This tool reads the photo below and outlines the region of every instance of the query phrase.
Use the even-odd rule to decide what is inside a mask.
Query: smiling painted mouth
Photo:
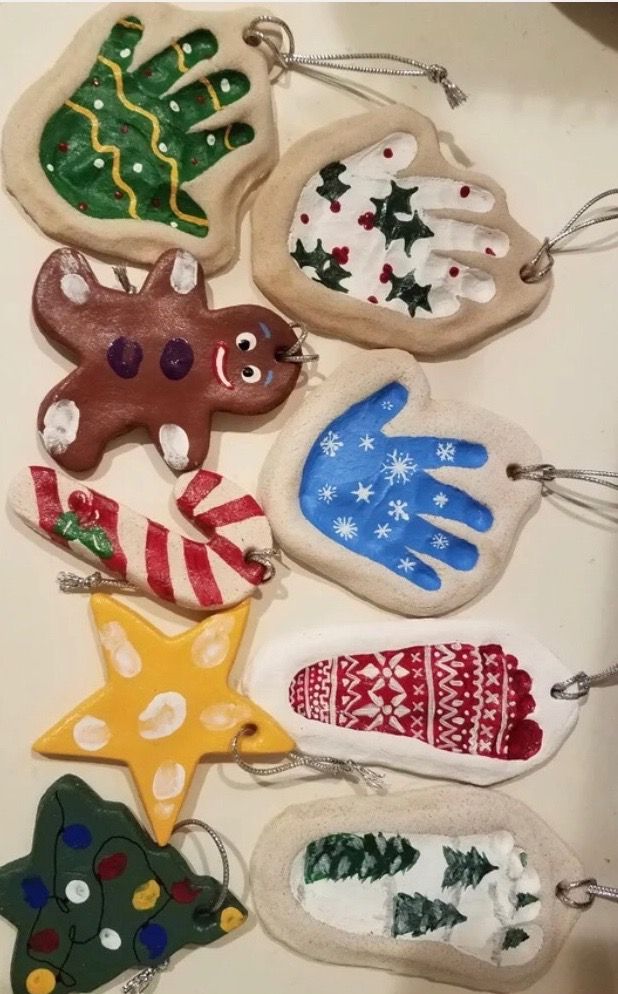
[[[233,385],[227,376],[225,368],[225,361],[228,351],[227,347],[224,343],[220,342],[216,345],[213,355],[213,370],[216,377],[221,384],[227,389],[233,389]]]

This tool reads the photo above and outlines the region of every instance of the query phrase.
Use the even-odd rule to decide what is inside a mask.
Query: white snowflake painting
[[[382,467],[382,472],[389,483],[407,483],[418,470],[418,466],[408,454],[394,449],[392,452],[388,453],[387,458]]]
[[[440,550],[444,550],[449,547],[449,540],[446,535],[441,533],[437,533],[433,535],[431,540],[431,544],[434,549]]]
[[[374,532],[375,536],[379,539],[388,539],[388,538],[392,531],[392,527],[387,523],[382,524],[378,524]]]
[[[389,516],[393,517],[395,521],[410,521],[410,516],[407,510],[408,503],[399,499],[389,501],[389,506],[390,510],[387,512]]]
[[[342,448],[344,444],[337,433],[331,430],[320,440],[320,447],[325,455],[331,457],[336,457],[338,450]]]
[[[442,490],[433,497],[433,503],[441,510],[445,508],[448,503],[449,499]]]
[[[365,435],[361,437],[359,443],[359,447],[363,449],[366,452],[370,451],[374,449],[375,442],[375,438],[366,433]]]
[[[404,557],[399,560],[398,567],[401,570],[406,574],[413,571],[416,565],[415,561],[408,557]]]
[[[371,485],[363,485],[362,482],[359,482],[356,490],[351,491],[351,494],[356,497],[356,502],[359,503],[363,502],[365,503],[369,503],[371,499],[376,493]]]
[[[449,441],[447,442],[440,442],[437,444],[436,453],[441,462],[453,462],[456,454],[456,445]]]
[[[338,516],[333,523],[333,530],[338,536],[346,541],[350,541],[358,537],[358,528],[352,517],[348,516]]]
[[[321,487],[318,492],[318,499],[328,504],[330,504],[337,496],[337,487],[335,486],[326,484]]]

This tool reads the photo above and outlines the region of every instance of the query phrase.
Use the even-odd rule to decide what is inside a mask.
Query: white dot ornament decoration
[[[350,358],[311,394],[285,425],[264,466],[258,491],[278,543],[294,558],[384,608],[408,615],[436,615],[455,609],[487,589],[502,572],[522,523],[540,504],[542,488],[538,481],[510,478],[510,467],[540,464],[540,450],[521,428],[487,411],[461,402],[432,400],[424,372],[407,352],[381,349]]]
[[[408,107],[395,106],[333,123],[301,139],[285,154],[260,191],[253,210],[253,265],[255,281],[270,300],[291,316],[319,331],[368,345],[405,348],[419,357],[438,357],[472,346],[538,308],[552,281],[524,282],[519,271],[540,251],[541,243],[517,224],[508,212],[505,193],[493,180],[449,163],[441,153],[436,129],[428,119]]]

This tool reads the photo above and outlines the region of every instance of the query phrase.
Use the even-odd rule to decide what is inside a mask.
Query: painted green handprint
[[[235,70],[214,72],[170,93],[170,89],[195,65],[214,56],[219,45],[212,31],[202,29],[191,32],[132,71],[130,66],[144,27],[135,16],[119,19],[103,44],[95,62],[83,83],[46,123],[40,143],[40,162],[53,186],[64,200],[83,214],[102,219],[140,219],[160,222],[201,238],[208,234],[208,217],[182,186],[198,177],[233,150],[254,140],[254,130],[247,124],[238,122],[214,129],[190,132],[191,128],[242,98],[251,89],[248,77]]]

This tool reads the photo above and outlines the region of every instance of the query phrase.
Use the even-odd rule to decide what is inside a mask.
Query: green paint
[[[438,899],[431,900],[417,892],[413,895],[402,893],[396,894],[394,898],[392,934],[395,937],[402,935],[409,934],[416,938],[443,927],[451,928],[467,920],[466,916],[460,913],[454,905]]]
[[[347,288],[340,285],[342,280],[350,276],[351,272],[344,269],[336,260],[333,255],[325,250],[321,239],[317,238],[316,248],[311,251],[307,250],[300,239],[297,239],[295,250],[290,254],[300,268],[310,267],[314,269],[316,274],[312,279],[332,290],[336,290],[347,293]]]
[[[529,939],[529,935],[523,928],[509,928],[505,933],[502,945],[502,950],[508,950],[517,947]]]
[[[228,891],[221,911],[209,912],[220,893],[220,883],[211,877],[196,875],[175,848],[154,843],[123,804],[106,802],[77,777],[65,775],[47,790],[39,805],[31,854],[0,868],[0,913],[18,928],[11,970],[13,994],[25,994],[27,977],[35,970],[48,969],[56,976],[55,994],[87,992],[110,982],[126,970],[156,965],[186,945],[208,945],[229,930],[229,916],[246,916],[245,908]],[[55,932],[58,946],[51,951],[39,952],[28,948],[42,932]],[[89,895],[83,903],[73,903],[66,894],[72,880],[88,887]],[[132,906],[135,890],[149,883],[150,907],[141,909]],[[122,943],[118,949],[106,948],[100,937],[102,929],[113,930]],[[141,931],[147,926],[151,935]]]
[[[528,857],[526,853],[521,851],[520,856],[520,860],[522,864],[523,867],[526,868],[528,864]]]
[[[418,191],[418,187],[403,188],[391,180],[391,191],[385,198],[369,198],[376,209],[374,219],[374,227],[381,231],[385,238],[385,245],[388,250],[391,243],[399,239],[403,239],[405,252],[409,257],[412,246],[418,239],[434,237],[434,232],[421,220],[416,210],[412,213],[410,202],[411,196]],[[409,215],[402,219],[401,215]]]
[[[538,897],[532,894],[528,893],[518,893],[516,896],[516,906],[518,910],[523,908],[531,904],[539,901]]]
[[[104,529],[98,525],[81,525],[77,513],[69,511],[60,515],[54,526],[53,531],[68,541],[78,541],[101,559],[110,559],[113,554],[113,544]]]
[[[390,274],[391,288],[386,298],[386,302],[398,298],[406,304],[410,316],[414,318],[417,307],[427,311],[432,312],[428,297],[432,284],[422,286],[416,282],[414,272],[410,272],[402,277],[397,276],[394,272]]]
[[[206,236],[209,228],[198,221],[207,219],[203,209],[180,187],[211,168],[230,151],[253,140],[254,130],[241,121],[224,128],[188,134],[188,129],[249,93],[250,81],[243,73],[233,70],[217,72],[208,77],[209,87],[199,80],[172,94],[164,95],[185,74],[179,67],[179,57],[188,69],[217,53],[217,42],[212,32],[200,29],[178,40],[181,57],[174,46],[165,49],[135,71],[129,71],[135,49],[142,36],[142,23],[135,17],[126,19],[134,28],[117,23],[101,47],[100,56],[120,67],[126,101],[156,116],[161,130],[155,144],[160,155],[153,153],[153,122],[143,115],[124,106],[118,95],[112,68],[97,59],[84,81],[69,100],[97,116],[99,144],[118,148],[121,181],[135,193],[137,217],[170,225],[201,238]],[[103,219],[129,219],[131,196],[113,177],[114,152],[93,149],[91,119],[64,103],[47,122],[40,143],[40,163],[51,183],[65,201],[85,215]],[[178,169],[177,209],[191,218],[180,218],[171,207],[171,165],[159,156],[177,161]]]
[[[322,880],[342,880],[354,877],[360,880],[375,881],[383,877],[406,871],[415,865],[420,854],[404,837],[398,835],[338,833],[318,839],[310,843],[305,850],[304,871],[304,883],[313,883]]]
[[[344,183],[340,178],[341,173],[345,172],[347,167],[343,163],[337,162],[333,162],[321,169],[319,174],[322,180],[322,184],[316,187],[316,192],[331,203],[339,201],[345,192],[351,188],[348,184]]]
[[[499,869],[492,864],[484,853],[478,851],[474,846],[467,851],[459,850],[444,846],[443,853],[447,863],[442,882],[442,887],[446,888],[459,885],[464,888],[476,888],[486,875]]]

